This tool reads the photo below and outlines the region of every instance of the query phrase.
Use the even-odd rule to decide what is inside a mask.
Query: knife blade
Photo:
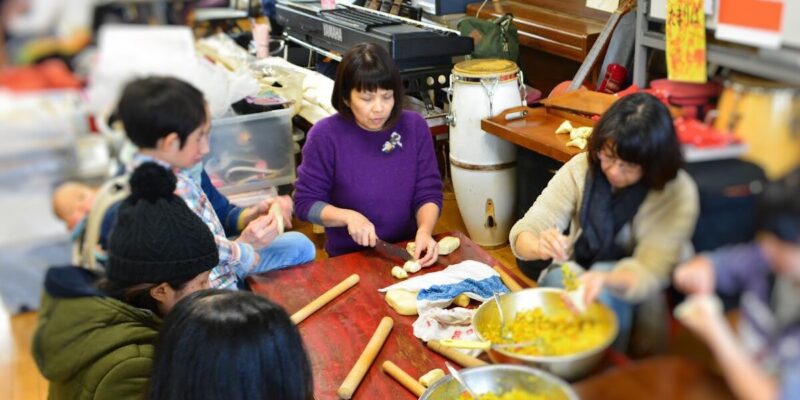
[[[404,261],[409,261],[413,259],[413,258],[406,250],[394,245],[387,242],[381,239],[376,239],[376,243],[375,250],[382,254],[391,258],[398,258]]]

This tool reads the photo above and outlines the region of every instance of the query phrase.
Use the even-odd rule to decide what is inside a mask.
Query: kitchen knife
[[[376,239],[376,243],[375,250],[385,256],[392,258],[400,259],[404,261],[409,261],[413,259],[412,255],[411,255],[404,249],[398,246],[396,246],[385,241],[380,239]]]

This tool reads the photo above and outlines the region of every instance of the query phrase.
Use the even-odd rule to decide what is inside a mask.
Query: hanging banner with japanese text
[[[666,29],[666,52],[668,76],[669,80],[701,83],[705,83],[707,78],[706,67],[706,46],[704,0],[667,0]]]

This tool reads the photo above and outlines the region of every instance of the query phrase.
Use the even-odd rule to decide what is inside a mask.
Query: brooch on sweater
[[[383,144],[381,151],[386,154],[391,153],[394,149],[398,147],[402,148],[401,136],[398,132],[394,132],[390,135],[390,139]]]

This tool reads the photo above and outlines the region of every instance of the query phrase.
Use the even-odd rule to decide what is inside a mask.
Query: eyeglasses
[[[598,154],[598,158],[603,166],[609,168],[616,165],[621,173],[625,175],[630,175],[637,174],[641,172],[641,165],[634,163],[628,162],[621,159],[614,155],[609,154],[606,150],[601,150]]]

